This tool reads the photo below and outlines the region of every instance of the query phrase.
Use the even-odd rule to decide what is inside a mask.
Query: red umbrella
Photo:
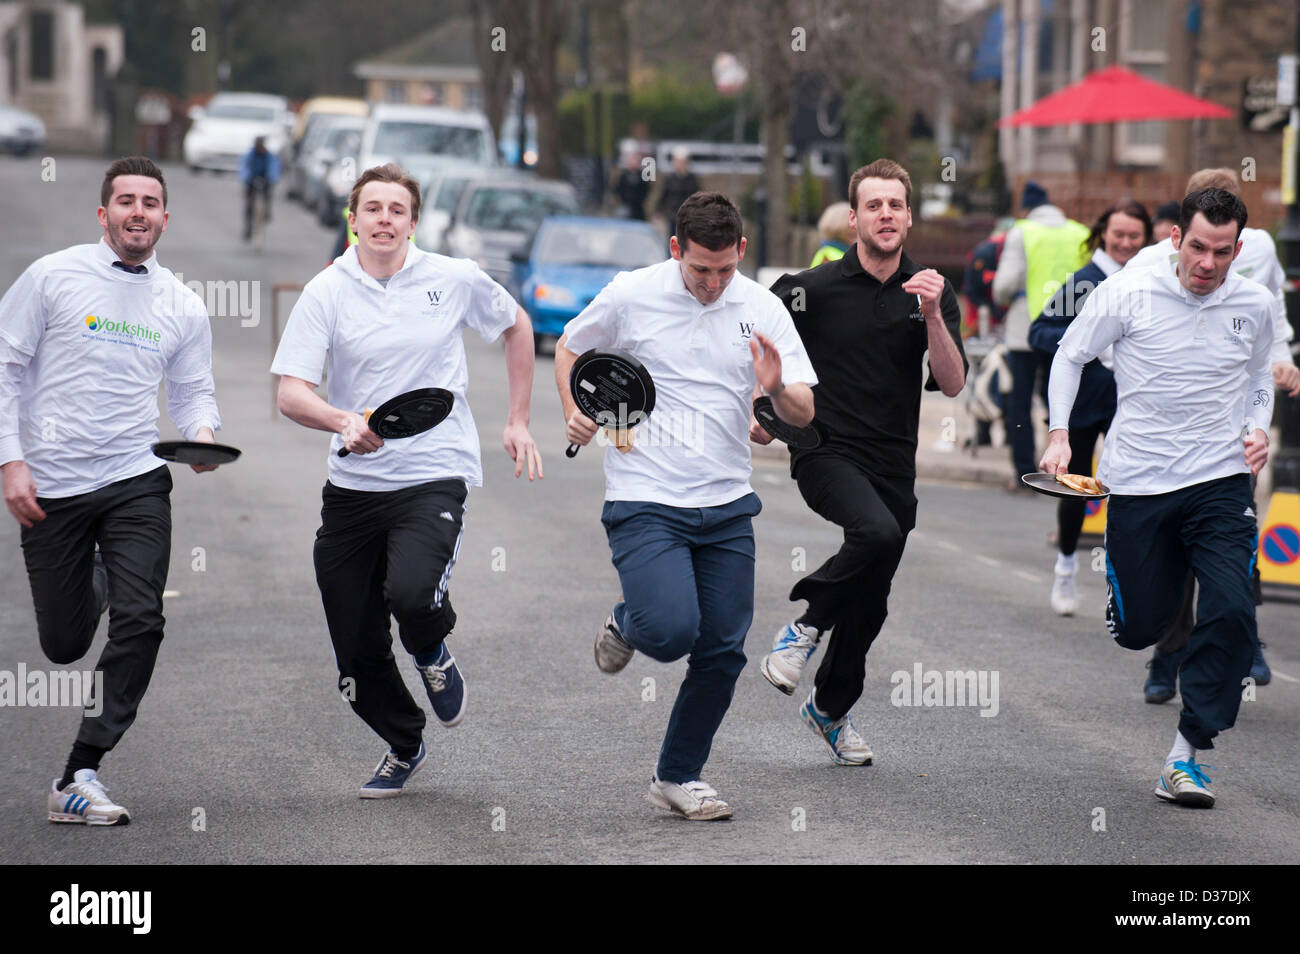
[[[1029,106],[999,120],[998,127],[1041,126],[1159,120],[1207,118],[1232,118],[1234,113],[1226,107],[1143,77],[1137,73],[1119,66],[1109,66],[1089,74],[1082,80],[1047,96]]]

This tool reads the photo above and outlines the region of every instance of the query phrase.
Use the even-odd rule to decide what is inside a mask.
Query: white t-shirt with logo
[[[1093,291],[1061,340],[1049,379],[1050,429],[1067,428],[1083,365],[1113,344],[1118,407],[1105,442],[1097,478],[1118,495],[1163,494],[1214,479],[1248,472],[1242,429],[1269,429],[1273,389],[1269,358],[1273,297],[1262,285],[1232,274],[1210,295],[1197,296],[1182,286],[1172,265],[1161,263],[1145,269],[1124,268]]]
[[[1274,296],[1271,358],[1272,364],[1293,362],[1289,344],[1295,332],[1287,320],[1284,296],[1285,274],[1278,260],[1274,242],[1268,231],[1246,227],[1241,233],[1242,250],[1233,261],[1230,272],[1265,286]],[[1124,267],[1134,271],[1160,263],[1177,263],[1179,252],[1173,248],[1171,237],[1143,248]]]
[[[750,493],[751,458],[748,433],[755,377],[749,343],[756,330],[774,340],[781,355],[783,383],[817,384],[811,363],[785,307],[775,295],[742,274],[736,274],[717,303],[702,305],[685,286],[678,261],[671,259],[660,264],[620,274],[565,328],[566,348],[578,354],[594,348],[627,350],[649,370],[656,392],[656,405],[647,419],[633,429],[633,449],[623,454],[610,443],[605,452],[606,499],[655,502],[678,507],[718,507]]]
[[[472,486],[482,485],[479,438],[467,399],[468,370],[462,335],[468,326],[490,343],[515,323],[517,305],[511,296],[472,261],[427,253],[411,245],[402,268],[383,285],[361,269],[354,245],[308,283],[291,314],[270,371],[319,384],[328,361],[328,394],[333,407],[362,412],[402,393],[421,388],[444,388],[455,396],[451,415],[436,427],[414,437],[388,440],[376,453],[336,456],[344,445],[341,435],[331,437],[328,459],[328,480],[338,487],[363,491],[394,491],[439,479],[460,479]]]
[[[99,243],[76,246],[44,256],[28,267],[0,301],[0,335],[5,351],[0,367],[0,464],[18,458],[27,461],[39,497],[62,498],[83,494],[161,466],[150,446],[159,440],[157,388],[167,383],[169,417],[185,437],[191,439],[201,426],[220,428],[211,369],[211,329],[203,300],[150,256],[141,275],[112,267],[118,256],[102,239]]]

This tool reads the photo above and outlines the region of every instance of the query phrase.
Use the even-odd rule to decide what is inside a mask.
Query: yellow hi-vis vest
[[[1062,226],[1046,226],[1026,219],[1018,221],[1015,227],[1022,229],[1027,267],[1025,285],[1026,304],[1030,323],[1042,313],[1044,307],[1069,276],[1086,264],[1088,257],[1084,245],[1090,233],[1089,227],[1070,219]]]

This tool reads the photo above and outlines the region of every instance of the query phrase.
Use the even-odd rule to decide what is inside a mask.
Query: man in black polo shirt
[[[830,642],[800,716],[823,738],[837,764],[869,765],[873,755],[847,715],[862,692],[866,653],[885,622],[890,586],[915,520],[916,499],[913,493],[923,358],[929,351],[930,375],[925,387],[954,397],[963,387],[967,365],[960,341],[960,310],[954,290],[938,272],[918,267],[901,249],[911,224],[909,175],[899,164],[882,158],[856,171],[850,181],[851,225],[858,240],[843,258],[777,281],[772,290],[787,305],[820,382],[813,390],[824,443],[814,450],[792,450],[792,474],[811,509],[844,529],[844,543],[839,552],[793,587],[791,601],[808,600],[807,612],[778,633],[773,651],[762,659],[761,670],[767,680],[787,694],[793,694],[804,666],[825,634]],[[760,444],[772,440],[754,421],[750,437]]]

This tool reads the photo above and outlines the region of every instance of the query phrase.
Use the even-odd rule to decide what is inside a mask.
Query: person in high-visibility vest
[[[1020,204],[1027,214],[1008,233],[993,282],[993,298],[1000,304],[1009,304],[1004,325],[1005,358],[1014,382],[1003,413],[1015,471],[1008,490],[1023,490],[1019,477],[1035,471],[1035,434],[1030,414],[1035,384],[1042,363],[1028,343],[1029,325],[1068,277],[1088,261],[1084,247],[1090,234],[1087,226],[1066,217],[1060,208],[1050,204],[1045,188],[1031,180],[1024,187]]]
[[[849,224],[850,205],[844,201],[834,203],[826,208],[819,219],[818,230],[822,239],[822,244],[817,250],[809,267],[815,267],[827,261],[839,260],[857,239]]]

